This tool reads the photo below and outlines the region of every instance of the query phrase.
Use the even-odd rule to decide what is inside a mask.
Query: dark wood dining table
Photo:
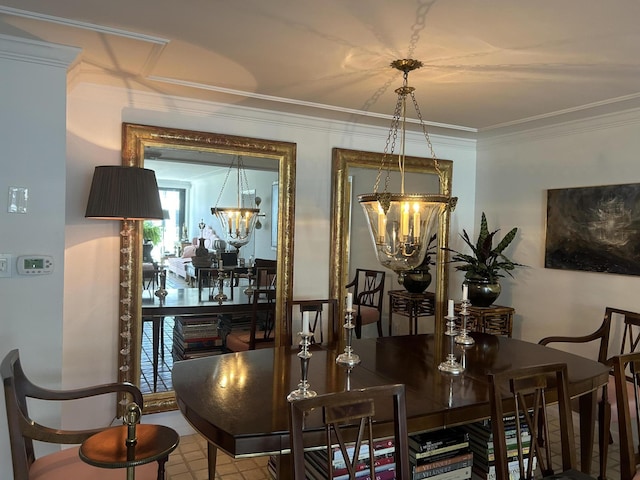
[[[490,416],[487,374],[520,367],[558,362],[567,363],[571,398],[579,398],[581,445],[593,445],[597,389],[607,382],[609,371],[604,365],[576,355],[525,341],[474,332],[475,344],[464,349],[454,345],[455,355],[465,367],[463,374],[453,375],[440,372],[438,366],[450,350],[449,337],[437,342],[432,335],[415,335],[353,340],[353,351],[361,357],[361,363],[349,371],[335,362],[338,351],[332,347],[314,346],[309,365],[308,381],[317,394],[344,390],[347,385],[353,389],[392,383],[406,384],[407,423],[410,434],[439,429],[485,419]],[[209,441],[209,479],[214,479],[217,448],[233,457],[277,454],[280,460],[278,478],[287,478],[289,457],[288,403],[286,397],[300,382],[300,363],[297,346],[258,350],[178,362],[174,364],[173,381],[178,407],[191,425]],[[318,424],[318,431],[309,433],[305,438],[305,446],[322,446],[323,438]],[[592,448],[581,448],[581,470],[588,472],[591,466]],[[390,429],[390,422],[383,419],[376,426],[381,437]]]

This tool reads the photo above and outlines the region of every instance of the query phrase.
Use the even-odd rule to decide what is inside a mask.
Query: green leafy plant
[[[523,267],[524,265],[514,262],[504,255],[504,251],[514,239],[518,230],[516,226],[510,230],[495,247],[493,247],[494,237],[499,230],[489,231],[485,214],[483,211],[482,215],[480,232],[477,240],[474,244],[464,229],[460,236],[464,241],[472,250],[472,254],[464,254],[452,249],[446,249],[454,253],[450,261],[462,263],[454,267],[459,271],[465,271],[465,278],[483,278],[488,280],[492,283],[497,282],[498,278],[503,277],[502,271],[513,277],[511,272],[517,267]]]
[[[160,243],[162,239],[161,227],[153,225],[151,221],[144,221],[143,228],[143,233],[144,241],[152,243],[156,245]]]
[[[424,259],[421,264],[412,270],[428,270],[430,265],[435,265],[435,258],[437,250],[435,244],[437,237],[437,233],[431,236],[428,242],[426,251]]]

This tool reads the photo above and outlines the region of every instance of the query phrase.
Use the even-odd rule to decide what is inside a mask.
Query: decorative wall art
[[[547,224],[545,258],[545,267],[549,268],[634,275],[640,275],[640,184],[615,185],[547,190]]]

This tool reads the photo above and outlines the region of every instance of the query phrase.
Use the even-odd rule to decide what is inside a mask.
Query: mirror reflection
[[[331,292],[337,299],[344,299],[347,291],[353,292],[353,287],[348,285],[355,280],[358,269],[384,272],[384,290],[379,308],[382,335],[410,333],[415,328],[415,322],[397,315],[393,315],[393,324],[389,323],[390,311],[389,301],[399,302],[405,311],[409,279],[403,279],[378,263],[365,215],[358,201],[358,195],[372,192],[383,154],[335,148],[333,152],[332,181],[333,194],[332,219],[332,261]],[[419,305],[424,316],[431,316],[431,320],[417,322],[420,333],[433,332],[440,335],[445,312],[448,279],[446,266],[447,254],[441,248],[448,246],[450,210],[446,208],[438,221],[437,235],[432,243],[430,259],[427,263],[429,273],[428,286],[418,285],[418,291],[424,286],[428,300]],[[406,157],[406,171],[405,182],[407,191],[415,191],[451,195],[452,161],[438,160],[437,165],[433,159]],[[376,336],[379,332],[376,327],[363,325],[362,336]],[[344,302],[341,302],[341,315],[344,315]],[[399,296],[389,295],[389,291],[398,292]],[[389,188],[392,192],[397,186],[392,184]],[[395,180],[392,172],[391,179],[399,182],[399,175]],[[426,276],[421,276],[418,280],[425,280]],[[336,335],[342,334],[336,330]]]
[[[284,319],[284,306],[291,295],[292,267],[290,257],[293,239],[293,190],[295,171],[295,145],[248,138],[129,124],[123,124],[123,164],[155,170],[164,214],[164,220],[137,222],[132,233],[132,265],[122,264],[122,268],[131,268],[131,291],[130,308],[127,312],[128,294],[121,288],[121,338],[131,337],[131,348],[119,348],[120,368],[123,378],[139,385],[145,397],[145,413],[176,408],[171,382],[171,370],[174,361],[225,352],[223,339],[241,320],[246,321],[252,306],[255,265],[267,262],[274,270],[272,285],[279,298],[273,305],[273,318]],[[256,218],[239,216],[222,223],[212,212],[212,208],[239,207],[249,208]],[[275,323],[273,330],[273,345],[291,343],[287,325]],[[246,227],[251,227],[251,235],[237,242],[238,231],[244,236]]]

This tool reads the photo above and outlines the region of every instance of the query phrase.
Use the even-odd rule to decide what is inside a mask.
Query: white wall
[[[65,267],[64,248],[65,212],[65,153],[66,69],[78,52],[74,49],[0,36],[0,144],[2,148],[0,159],[0,253],[13,255],[13,277],[0,279],[0,358],[4,357],[12,349],[19,348],[26,373],[37,383],[52,388],[59,388],[61,384],[63,356],[63,291]],[[44,254],[53,256],[55,268],[52,274],[40,276],[25,276],[16,274],[16,255]],[[11,461],[6,416],[2,413],[0,420],[0,478],[7,479],[12,477]],[[26,214],[11,214],[7,212],[9,186],[28,187],[28,210]],[[59,423],[60,407],[50,406],[35,411],[39,418],[55,425]],[[0,407],[4,412],[4,395]]]
[[[515,307],[517,311],[513,336],[536,342],[548,335],[576,335],[590,333],[601,324],[606,305],[636,311],[640,309],[636,293],[640,288],[640,278],[633,276],[548,269],[544,269],[544,249],[546,218],[546,189],[640,182],[640,164],[638,160],[640,111],[606,117],[479,142],[476,205],[476,227],[482,210],[486,212],[490,229],[500,228],[503,234],[516,225],[520,230],[515,242],[506,252],[516,261],[530,267],[515,271],[515,279],[506,278],[502,283],[503,290],[498,303]],[[596,358],[596,345],[582,348],[565,345],[560,348]]]

